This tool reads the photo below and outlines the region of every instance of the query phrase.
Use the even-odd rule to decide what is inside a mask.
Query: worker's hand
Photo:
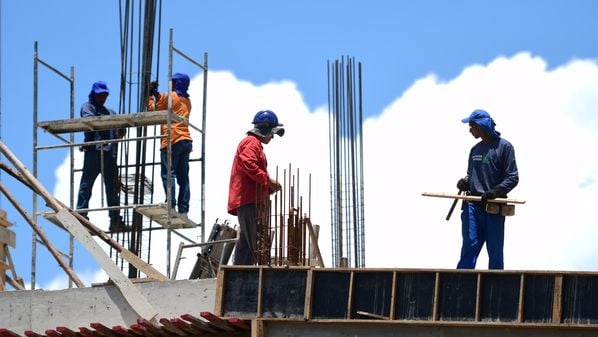
[[[282,187],[279,182],[275,181],[277,180],[270,179],[269,186],[269,193],[272,194],[277,192],[281,190],[282,188]]]
[[[150,95],[157,99],[160,95],[158,89],[159,84],[158,83],[157,81],[151,81],[149,87],[149,91]]]
[[[495,199],[498,195],[497,196],[497,192],[495,189],[491,189],[491,190],[484,192],[481,197],[481,200],[483,204],[486,204],[489,199]]]
[[[466,175],[466,177],[459,179],[456,186],[461,191],[469,191],[469,187],[468,178]]]

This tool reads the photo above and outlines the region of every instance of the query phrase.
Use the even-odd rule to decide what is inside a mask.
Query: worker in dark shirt
[[[508,193],[517,185],[519,180],[514,148],[510,142],[500,137],[500,133],[495,130],[495,123],[486,111],[478,109],[472,112],[469,117],[463,119],[462,123],[468,123],[470,131],[474,138],[482,138],[470,151],[466,176],[458,181],[457,186],[460,191],[466,191],[467,195],[481,196],[481,202],[464,201],[462,209],[462,244],[460,260],[457,265],[457,269],[474,269],[482,246],[486,243],[489,259],[489,269],[504,269],[504,260],[503,256],[505,215],[499,214],[491,214],[486,211],[487,201],[498,197],[506,198]]]
[[[78,192],[77,209],[87,209],[89,206],[89,201],[91,197],[94,183],[98,175],[102,172],[108,206],[119,206],[118,188],[117,157],[117,143],[99,143],[95,144],[84,145],[80,149],[85,152],[84,157],[83,171]],[[109,94],[109,90],[105,82],[99,81],[93,84],[89,96],[89,100],[82,105],[80,113],[82,118],[115,115],[115,112],[104,105]],[[124,136],[124,130],[114,130],[88,131],[84,133],[84,142],[90,142],[117,139]],[[127,227],[123,222],[119,209],[112,209],[109,211],[110,223],[109,230],[115,232],[126,231]],[[83,211],[80,213],[87,218],[87,212]]]

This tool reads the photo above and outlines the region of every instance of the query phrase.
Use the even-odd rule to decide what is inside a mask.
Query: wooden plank
[[[229,323],[228,321],[221,319],[213,314],[207,311],[202,311],[204,312],[200,312],[200,317],[208,321],[209,321],[209,323],[217,328],[227,332],[232,332],[236,331],[236,328]]]
[[[518,303],[518,312],[517,321],[518,323],[522,323],[524,318],[524,310],[525,282],[525,274],[522,273],[520,276],[519,300]]]
[[[66,337],[81,337],[81,334],[76,332],[72,330],[67,327],[63,326],[58,326],[56,329],[57,331]]]
[[[313,290],[314,284],[313,273],[313,269],[311,269],[307,271],[306,287],[305,291],[304,312],[304,318],[308,320],[312,318]]]
[[[162,317],[159,321],[163,326],[165,330],[167,330],[170,334],[174,335],[185,336],[189,335],[189,332],[185,331],[184,331],[175,325],[171,323],[169,319],[163,318]]]
[[[325,267],[324,264],[319,247],[318,240],[316,236],[310,219],[306,217],[305,222],[307,225],[312,245],[315,250],[316,255],[319,266],[323,268]]]
[[[257,298],[257,312],[256,316],[259,317],[263,317],[263,290],[262,292],[264,282],[263,281],[263,268],[259,268],[258,277]]]
[[[43,336],[31,330],[25,330],[24,332],[25,336],[30,337],[43,337]]]
[[[359,315],[366,317],[373,318],[381,320],[390,320],[390,318],[385,316],[367,312],[359,310],[358,310],[355,312]]]
[[[133,114],[123,114],[81,118],[73,119],[55,120],[42,122],[38,122],[39,127],[48,132],[55,134],[99,130],[117,129],[138,126],[158,125],[167,123],[167,110],[155,111],[141,112]],[[174,113],[172,116],[172,124],[183,120]]]
[[[244,321],[237,318],[228,318],[227,321],[232,325],[236,327],[237,327],[238,330],[241,330],[250,331],[251,327],[251,326],[244,322]]]
[[[224,291],[225,291],[224,287],[225,283],[224,280],[226,276],[226,272],[224,269],[220,268],[217,273],[216,288],[215,297],[214,312],[220,317],[224,316],[223,299]]]
[[[193,326],[179,318],[174,318],[169,320],[171,325],[176,327],[181,330],[190,334],[191,335],[200,335],[204,334],[204,331],[194,328]]]
[[[121,292],[124,298],[139,315],[147,319],[153,319],[157,316],[158,312],[147,300],[122,272],[93,238],[89,233],[67,209],[61,209],[56,215],[60,221],[74,237],[76,237],[87,250],[102,267],[107,274],[114,282]]]
[[[45,333],[47,337],[62,337],[62,334],[55,330],[51,329],[47,329],[46,331],[45,329]]]
[[[481,202],[481,197],[479,196],[460,195],[458,194],[445,193],[423,192],[422,196],[443,198],[458,199]],[[527,202],[523,200],[514,199],[510,198],[497,198],[493,199],[489,199],[487,203],[507,203],[520,204],[524,204]]]
[[[554,279],[553,301],[552,314],[552,323],[561,324],[562,319],[562,295],[563,279],[563,275],[556,275]]]
[[[5,328],[0,328],[0,337],[21,337],[21,336],[17,334],[12,331]]]
[[[353,302],[354,282],[355,277],[354,275],[355,271],[351,271],[350,274],[349,287],[347,305],[347,310],[346,317],[347,319],[351,319],[352,310],[353,306]]]
[[[16,233],[4,227],[0,227],[0,245],[5,244],[11,247],[15,248],[16,246]]]
[[[397,283],[397,272],[393,271],[391,291],[390,319],[392,320],[395,319],[395,312],[397,293],[396,295]]]
[[[482,280],[481,273],[478,273],[477,276],[476,295],[475,308],[474,321],[480,321],[480,312],[481,292]]]
[[[147,320],[143,318],[137,318],[137,323],[142,326],[148,331],[157,336],[172,336],[171,334],[163,332],[158,326],[158,324],[155,325]]]
[[[434,294],[433,300],[432,319],[433,321],[437,321],[439,318],[439,305],[440,299],[439,301],[440,291],[440,274],[439,272],[435,272]]]
[[[194,228],[198,226],[195,222],[186,217],[181,216],[176,210],[171,210],[171,215],[169,219],[168,212],[168,208],[167,204],[154,204],[152,205],[142,205],[135,207],[135,211],[162,225],[165,228],[171,229],[190,228]]]
[[[213,333],[217,333],[222,331],[218,329],[212,325],[210,323],[203,320],[190,314],[184,314],[180,316],[184,320],[188,322],[194,327],[204,332]]]

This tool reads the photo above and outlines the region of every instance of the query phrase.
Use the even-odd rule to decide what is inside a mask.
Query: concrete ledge
[[[87,326],[93,322],[100,322],[107,326],[123,325],[128,326],[136,323],[138,316],[125,300],[116,286],[110,285],[100,287],[46,291],[41,290],[0,292],[0,328],[5,328],[18,333],[26,330],[41,331],[62,326],[78,331],[78,327]],[[216,279],[199,279],[140,283],[136,284],[140,292],[159,313],[158,317],[171,318],[180,316],[187,313],[199,315],[200,311],[213,311],[216,283]]]

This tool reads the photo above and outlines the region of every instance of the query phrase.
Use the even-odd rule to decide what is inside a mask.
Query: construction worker
[[[117,143],[99,143],[81,146],[80,150],[85,152],[82,174],[79,188],[77,204],[77,209],[87,209],[91,198],[93,185],[98,175],[102,173],[105,187],[107,202],[108,206],[119,206],[118,190],[117,186],[119,186],[117,170]],[[109,94],[109,90],[105,81],[99,81],[94,83],[88,96],[89,100],[82,105],[80,112],[82,118],[102,116],[115,115],[114,110],[105,107],[105,103]],[[84,133],[84,142],[100,141],[121,138],[124,136],[124,130],[113,130],[89,131]],[[120,214],[120,210],[109,210],[110,224],[109,230],[115,232],[126,231],[127,227],[124,223]],[[80,212],[87,219],[87,212]]]
[[[460,260],[457,265],[457,269],[474,269],[479,254],[485,242],[489,257],[489,269],[504,269],[503,253],[505,216],[501,214],[491,214],[486,211],[486,205],[489,200],[499,197],[506,198],[508,193],[517,185],[519,180],[514,148],[510,142],[500,137],[500,133],[495,130],[495,123],[486,111],[478,109],[472,112],[469,117],[462,119],[462,123],[468,123],[470,132],[476,139],[481,138],[480,142],[473,146],[469,155],[467,174],[464,178],[459,179],[457,186],[460,191],[466,191],[467,195],[481,196],[481,202],[464,201],[461,214],[462,226],[462,246]]]
[[[268,175],[266,155],[263,150],[263,144],[268,144],[275,134],[282,137],[285,131],[274,112],[267,110],[262,110],[256,113],[252,122],[254,126],[240,142],[237,148],[231,170],[228,200],[228,213],[237,216],[240,228],[239,239],[236,245],[233,264],[238,265],[252,265],[256,263],[257,221],[258,216],[266,213],[262,207],[267,207],[268,195],[281,190],[281,185]]]
[[[172,112],[185,120],[171,123],[170,139],[171,143],[171,198],[170,205],[173,210],[178,206],[178,213],[183,217],[187,217],[189,209],[190,196],[189,173],[189,158],[192,151],[192,139],[189,130],[188,123],[192,107],[188,92],[188,88],[190,83],[190,79],[188,75],[181,73],[175,73],[172,77]],[[148,105],[148,111],[166,110],[168,107],[168,93],[159,94],[158,89],[158,82],[150,82],[150,95]],[[168,139],[163,137],[160,144],[161,166],[161,177],[165,193],[167,194],[168,158],[167,148],[168,144]],[[161,135],[167,135],[167,124],[161,124]],[[178,199],[175,193],[175,180],[179,188]]]

